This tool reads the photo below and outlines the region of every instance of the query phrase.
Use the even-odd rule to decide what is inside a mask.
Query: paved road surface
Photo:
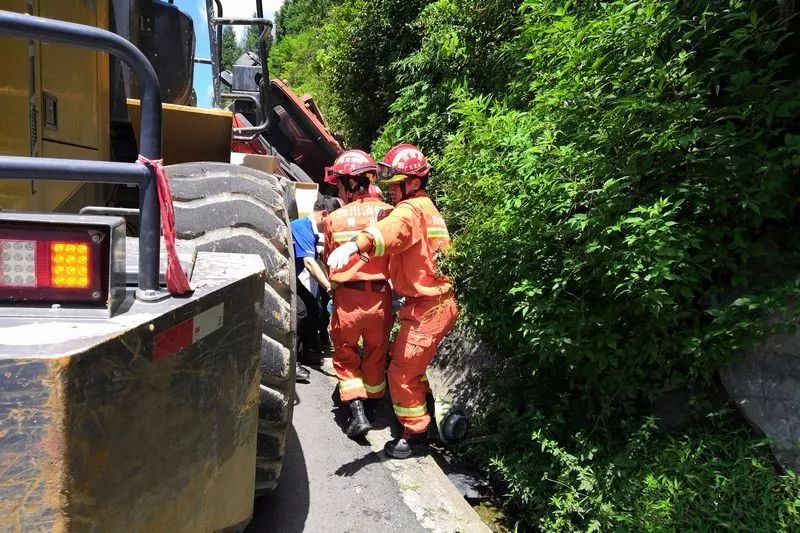
[[[338,403],[330,360],[326,358],[324,367],[313,369],[311,384],[298,384],[293,425],[279,487],[276,492],[257,501],[248,533],[264,532],[289,533],[304,531],[316,533],[379,533],[400,531],[406,533],[430,531],[446,533],[490,533],[488,529],[431,457],[398,460],[388,459],[382,451],[383,446],[399,429],[389,404],[379,405],[372,431],[360,443],[349,439],[342,433],[347,419],[347,408]]]
[[[371,532],[397,531],[412,532],[425,531],[415,515],[404,502],[399,485],[366,440],[359,444],[346,437],[339,424],[344,424],[346,414],[334,405],[335,380],[326,374],[330,369],[328,364],[325,368],[312,368],[311,384],[297,384],[297,396],[294,413],[294,422],[279,487],[275,493],[257,500],[253,520],[247,529],[248,533],[263,532],[288,533],[304,531],[313,532]],[[386,412],[381,412],[375,427],[387,426],[380,421],[390,419]]]

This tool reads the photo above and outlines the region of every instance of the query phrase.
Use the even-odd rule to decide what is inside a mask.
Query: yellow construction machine
[[[297,211],[295,189],[316,191],[323,169],[341,150],[310,99],[300,99],[266,72],[266,46],[271,27],[258,0],[253,19],[224,18],[219,1],[206,1],[212,57],[196,58],[194,21],[170,1],[146,0],[0,0],[0,315],[0,529],[23,531],[59,530],[198,531],[241,529],[250,519],[254,497],[276,487],[292,415],[295,363],[295,272],[288,221]],[[221,31],[225,24],[251,24],[260,28],[259,51],[243,55],[230,71],[221,71]],[[172,295],[164,288],[166,255],[161,216],[173,206],[178,259],[194,287],[189,295]],[[215,110],[194,108],[193,71],[195,63],[212,64]],[[157,165],[138,162],[164,160],[172,197],[159,193]],[[231,162],[233,150],[239,163],[251,159],[260,170]]]

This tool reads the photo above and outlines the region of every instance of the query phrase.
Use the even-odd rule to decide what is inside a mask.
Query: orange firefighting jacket
[[[450,245],[450,236],[441,214],[427,195],[421,191],[414,197],[400,202],[389,215],[358,234],[356,242],[359,250],[370,253],[370,260],[390,255],[390,277],[395,291],[402,296],[412,298],[433,297],[445,294],[452,290],[452,280],[438,273],[439,254]]]
[[[361,230],[374,224],[383,216],[392,210],[391,206],[365,194],[329,214],[325,224],[325,241],[324,258],[328,257],[332,251],[342,244],[353,239]],[[333,283],[342,283],[347,281],[384,280],[389,279],[389,257],[370,258],[369,262],[363,262],[357,254],[341,269],[330,269],[329,278]]]

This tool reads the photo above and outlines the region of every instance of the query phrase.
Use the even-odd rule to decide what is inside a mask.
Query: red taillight
[[[29,224],[0,225],[0,301],[57,303],[68,302],[79,303],[104,302],[108,294],[109,244],[108,231],[102,232],[93,228],[59,227],[33,223]]]
[[[46,316],[109,317],[126,297],[125,220],[118,217],[0,211],[0,316]]]
[[[26,287],[30,288],[39,287],[72,288],[87,289],[91,284],[92,277],[91,264],[91,248],[86,242],[6,239],[0,238],[0,287],[15,288]]]

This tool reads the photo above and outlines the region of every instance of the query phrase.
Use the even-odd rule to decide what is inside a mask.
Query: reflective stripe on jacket
[[[414,197],[400,202],[389,215],[362,231],[356,239],[359,249],[370,253],[371,259],[390,256],[390,275],[395,291],[405,297],[433,297],[452,291],[452,283],[450,279],[438,273],[438,255],[450,245],[450,236],[441,214],[427,195],[421,191]]]
[[[391,206],[374,198],[364,195],[329,214],[325,224],[325,247],[324,256],[326,260],[330,253],[342,244],[353,239],[365,228],[376,224],[380,217],[392,210]],[[341,283],[348,281],[385,280],[389,279],[389,257],[371,257],[369,262],[364,262],[356,254],[342,269],[330,269],[329,278],[332,282]]]

